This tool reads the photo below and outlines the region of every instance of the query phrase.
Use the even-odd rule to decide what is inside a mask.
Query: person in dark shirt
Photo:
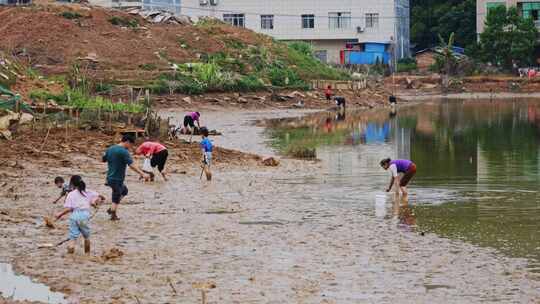
[[[117,213],[118,206],[122,198],[128,194],[128,189],[124,183],[127,166],[137,173],[146,181],[150,180],[150,176],[142,171],[135,165],[129,152],[135,142],[134,138],[129,135],[123,135],[121,142],[108,148],[103,156],[102,161],[107,162],[108,166],[106,185],[112,189],[112,207],[107,210],[113,221],[119,220]]]
[[[345,109],[346,105],[346,101],[344,97],[342,96],[335,96],[334,99],[335,102],[337,107],[341,109]]]

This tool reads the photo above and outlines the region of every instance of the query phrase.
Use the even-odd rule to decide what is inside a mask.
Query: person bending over
[[[400,190],[404,197],[407,195],[407,186],[416,173],[416,165],[412,161],[404,159],[391,160],[389,157],[385,159],[381,160],[380,164],[382,168],[386,170],[390,170],[391,174],[391,178],[389,186],[386,191],[390,192],[394,186],[395,188],[396,194],[399,194]]]

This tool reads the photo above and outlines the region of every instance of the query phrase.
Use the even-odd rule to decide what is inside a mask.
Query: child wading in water
[[[416,173],[416,165],[412,161],[403,159],[393,160],[389,158],[381,160],[380,164],[382,168],[386,170],[390,169],[391,173],[391,179],[390,184],[386,191],[390,192],[395,183],[395,188],[396,194],[399,194],[400,189],[403,196],[407,196],[407,186],[410,181]],[[399,174],[403,174],[400,178]]]
[[[200,131],[202,136],[201,147],[201,148],[203,159],[202,163],[203,169],[208,181],[210,181],[212,177],[211,171],[210,170],[212,159],[213,144],[211,142],[208,137],[209,136],[209,132],[207,128],[203,127]]]
[[[70,184],[74,190],[67,195],[63,211],[56,216],[56,220],[58,220],[68,213],[72,213],[69,220],[69,238],[70,242],[67,249],[70,254],[74,253],[76,241],[82,233],[84,240],[84,250],[86,254],[90,254],[90,229],[89,225],[90,217],[90,206],[97,207],[99,201],[102,201],[104,198],[94,191],[86,190],[86,185],[80,176],[75,175],[71,177]]]

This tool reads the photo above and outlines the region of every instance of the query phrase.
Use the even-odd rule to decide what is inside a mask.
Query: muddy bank
[[[13,169],[24,169],[27,163],[37,164],[47,167],[64,167],[73,170],[84,170],[91,167],[90,163],[81,160],[88,158],[99,162],[106,148],[119,142],[121,135],[117,134],[107,134],[97,131],[89,131],[70,129],[67,133],[64,128],[53,128],[49,130],[35,130],[27,129],[18,131],[14,140],[10,141],[1,140],[2,146],[0,153],[0,176],[9,177]],[[194,136],[191,144],[188,137],[183,140],[163,140],[163,144],[168,147],[170,153],[169,164],[183,166],[197,165],[200,161],[200,148],[198,144],[201,136]],[[248,163],[255,166],[261,160],[259,156],[230,149],[215,147],[214,159],[217,166],[224,164],[232,165]],[[137,144],[143,143],[144,138],[138,138]]]
[[[37,244],[55,242],[65,238],[67,221],[61,223],[58,230],[46,230],[39,218],[51,212],[53,207],[47,202],[57,196],[57,189],[51,186],[53,176],[74,173],[70,166],[52,168],[38,163],[26,163],[19,176],[9,179],[11,191],[0,193],[3,203],[0,212],[0,227],[5,239],[0,244],[0,260],[12,262],[17,271],[27,274],[84,303],[195,303],[201,301],[201,288],[207,290],[207,303],[464,303],[495,302],[514,303],[533,302],[540,298],[540,285],[526,269],[526,260],[507,258],[492,250],[438,237],[433,234],[422,235],[407,228],[393,214],[393,206],[388,197],[383,198],[386,217],[376,217],[373,204],[361,203],[350,195],[364,193],[366,203],[375,200],[361,185],[347,186],[347,191],[337,188],[329,194],[321,191],[322,182],[312,182],[325,177],[323,164],[284,159],[278,168],[254,167],[241,164],[216,168],[212,183],[200,182],[197,167],[186,168],[186,174],[173,174],[169,183],[142,184],[130,173],[127,182],[130,192],[120,210],[121,222],[111,223],[102,207],[92,221],[94,247],[90,257],[82,256],[80,247],[74,256],[65,255],[65,247],[54,249],[37,249]],[[91,158],[79,156],[79,162],[87,165],[81,170],[88,180],[88,187],[110,195],[103,183],[105,166]],[[244,117],[219,115],[220,123],[236,130],[245,122]],[[114,247],[124,254],[110,259],[102,258]],[[248,139],[240,135],[244,142],[254,144],[264,141],[253,134]]]

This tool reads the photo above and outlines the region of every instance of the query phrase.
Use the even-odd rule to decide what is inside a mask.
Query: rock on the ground
[[[263,164],[266,166],[271,166],[276,167],[274,166],[279,166],[280,163],[279,160],[278,160],[273,157],[268,157],[263,160]]]

